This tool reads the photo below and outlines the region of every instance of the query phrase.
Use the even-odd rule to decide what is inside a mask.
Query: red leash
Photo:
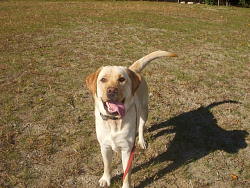
[[[126,169],[123,175],[123,176],[122,180],[123,178],[123,182],[126,177],[132,165],[133,157],[134,159],[135,149],[135,143],[130,153],[129,159],[127,165]]]
[[[129,171],[132,166],[132,164],[135,152],[135,147],[136,149],[135,144],[136,140],[136,136],[135,134],[135,138],[133,147],[130,153],[129,159],[127,165],[126,169],[123,175],[122,180],[124,181]],[[138,120],[137,113],[136,114],[136,128],[138,128]],[[137,112],[137,108],[135,104],[135,111]]]

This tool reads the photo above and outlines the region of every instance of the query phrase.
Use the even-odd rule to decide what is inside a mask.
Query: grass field
[[[178,58],[161,59],[154,61],[143,73],[148,82],[150,90],[150,112],[146,130],[146,138],[150,147],[144,151],[138,150],[135,158],[132,178],[134,187],[179,187],[183,188],[190,187],[250,187],[250,151],[249,146],[250,116],[250,41],[250,9],[199,5],[180,5],[176,3],[152,2],[120,2],[42,1],[0,1],[0,153],[0,187],[98,187],[98,181],[102,173],[102,162],[94,127],[93,104],[84,82],[86,76],[102,65],[117,65],[128,66],[136,60],[150,52],[161,49],[177,53]],[[114,158],[112,187],[121,187],[121,163],[119,153]]]

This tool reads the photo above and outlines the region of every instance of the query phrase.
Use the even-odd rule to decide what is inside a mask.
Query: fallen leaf
[[[229,175],[231,176],[232,180],[238,180],[238,176],[233,174]]]

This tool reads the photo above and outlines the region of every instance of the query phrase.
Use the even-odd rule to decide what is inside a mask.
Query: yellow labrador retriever
[[[89,75],[86,79],[86,84],[88,88],[92,93],[95,104],[95,119],[97,138],[101,148],[104,166],[104,171],[103,175],[99,181],[100,186],[103,187],[110,186],[111,174],[112,150],[121,152],[123,168],[124,172],[127,166],[131,151],[134,145],[137,132],[139,137],[138,142],[141,148],[146,149],[147,146],[143,134],[143,128],[148,116],[148,91],[147,84],[144,79],[140,74],[140,73],[149,62],[157,58],[166,56],[169,57],[174,57],[176,54],[164,51],[155,51],[136,61],[128,68],[121,66],[107,66],[99,68],[97,71]],[[130,169],[123,182],[123,188],[131,188],[131,171]]]

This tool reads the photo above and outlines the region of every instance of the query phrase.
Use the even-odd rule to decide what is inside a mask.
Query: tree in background
[[[239,0],[239,4],[244,7],[250,7],[250,0]]]

